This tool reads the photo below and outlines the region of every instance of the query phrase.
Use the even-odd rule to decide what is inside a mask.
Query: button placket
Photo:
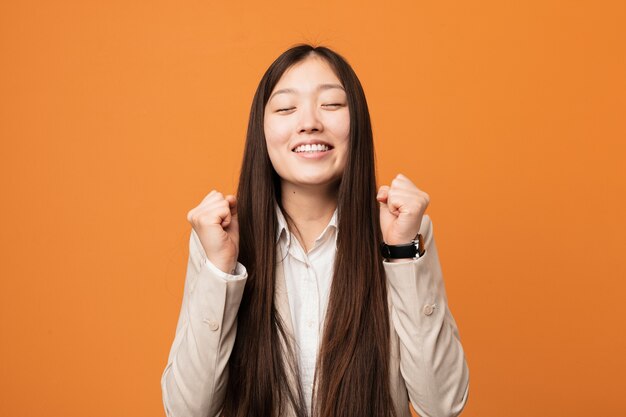
[[[305,293],[309,295],[307,302],[304,305],[303,314],[304,312],[304,325],[307,327],[303,330],[304,336],[304,340],[309,340],[305,344],[308,356],[315,357],[317,353],[318,339],[317,323],[319,319],[319,298],[318,289],[316,283],[315,272],[313,268],[309,268],[305,270],[303,282],[305,289],[306,287]],[[309,265],[309,258],[305,254],[305,263]]]
[[[314,300],[313,307],[311,314],[312,316],[310,326],[312,330],[319,323],[320,315],[320,297],[317,279],[314,269],[309,269],[309,273],[308,276]]]

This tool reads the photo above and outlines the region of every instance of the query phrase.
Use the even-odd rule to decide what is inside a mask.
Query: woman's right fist
[[[237,207],[236,196],[228,195],[224,197],[222,193],[212,190],[202,201],[199,205],[188,212],[187,219],[197,234],[208,259],[221,270],[227,273],[233,273],[237,263],[239,247],[239,226],[237,216]]]

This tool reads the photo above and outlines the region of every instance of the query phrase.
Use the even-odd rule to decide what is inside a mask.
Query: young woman
[[[253,99],[237,196],[212,191],[186,216],[192,226],[184,294],[175,337],[161,381],[165,411],[169,417],[243,416],[410,417],[409,402],[422,417],[459,415],[468,399],[469,373],[457,326],[449,310],[430,218],[424,214],[430,197],[401,173],[390,184],[376,188],[372,130],[365,96],[358,78],[345,59],[328,48],[299,45],[282,53],[264,74]]]

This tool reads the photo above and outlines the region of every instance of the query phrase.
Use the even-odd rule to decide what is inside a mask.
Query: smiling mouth
[[[309,145],[311,144],[307,144],[305,145],[301,145],[293,149],[292,152],[299,153],[306,153],[325,152],[330,150],[334,148],[333,147],[328,145],[322,144],[317,144]]]

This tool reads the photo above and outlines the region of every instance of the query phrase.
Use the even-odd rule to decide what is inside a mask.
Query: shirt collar
[[[275,207],[278,223],[276,234],[276,242],[278,242],[283,234],[284,233],[286,237],[286,245],[289,246],[291,237],[288,227],[287,222],[282,211],[277,203],[275,203]],[[320,235],[319,239],[324,237],[328,230],[332,228],[337,229],[337,220],[338,208],[336,208],[328,224],[325,228]]]

